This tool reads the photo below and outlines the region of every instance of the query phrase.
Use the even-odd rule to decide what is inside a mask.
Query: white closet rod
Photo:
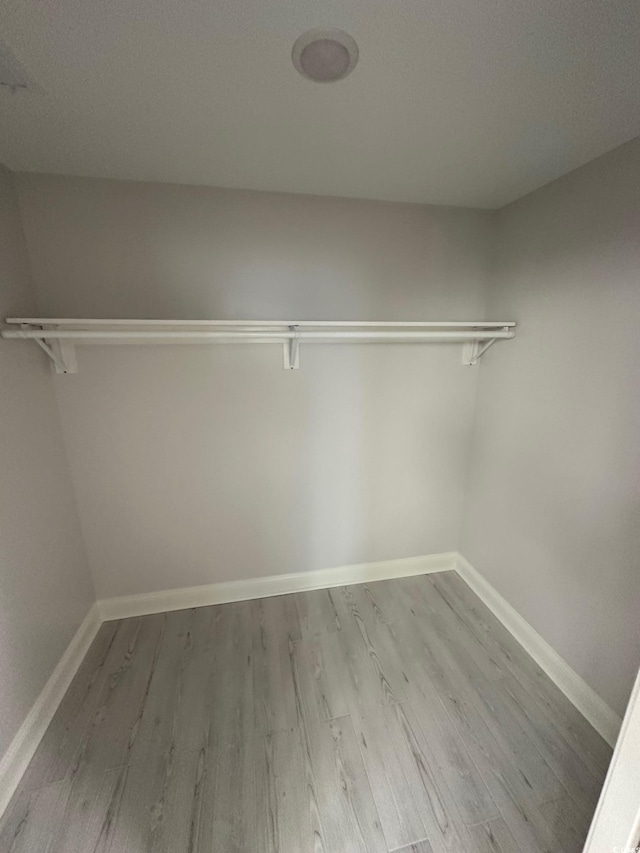
[[[513,332],[508,330],[466,331],[301,331],[174,331],[123,331],[112,330],[102,331],[45,329],[41,330],[7,330],[2,333],[2,337],[10,339],[69,340],[79,341],[114,340],[152,340],[159,343],[182,339],[193,340],[216,340],[257,339],[261,341],[271,339],[275,342],[281,342],[285,339],[312,340],[317,342],[338,340],[345,341],[351,340],[374,341],[378,340],[399,341],[427,341],[432,340],[451,341],[502,339],[509,339],[515,336]]]
[[[242,328],[257,327],[281,327],[288,330],[292,325],[302,328],[405,328],[436,329],[441,328],[452,329],[483,329],[515,327],[516,323],[512,321],[396,321],[320,321],[298,320],[177,320],[155,319],[102,319],[54,318],[7,318],[5,322],[11,325],[55,326],[77,326],[86,327],[97,326],[186,327],[238,327]]]
[[[116,320],[61,318],[7,318],[6,324],[20,328],[5,328],[0,333],[3,338],[34,340],[50,357],[58,373],[76,373],[75,344],[125,343],[278,343],[283,345],[285,369],[296,369],[299,365],[299,346],[301,342],[325,343],[372,342],[464,342],[463,363],[469,365],[476,364],[481,355],[498,340],[514,338],[515,323],[510,321],[432,321],[275,321],[261,320],[253,321],[219,320],[209,321],[147,320],[125,319]]]

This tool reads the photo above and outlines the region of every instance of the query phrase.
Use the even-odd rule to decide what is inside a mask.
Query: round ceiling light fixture
[[[356,66],[359,56],[358,46],[353,38],[343,30],[316,28],[301,35],[294,44],[292,52],[292,60],[295,67],[304,77],[322,83],[333,82],[346,77]]]

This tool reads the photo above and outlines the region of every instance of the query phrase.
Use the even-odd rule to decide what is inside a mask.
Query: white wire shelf
[[[33,340],[49,355],[57,373],[77,373],[75,346],[95,344],[155,344],[274,343],[283,345],[285,370],[299,367],[299,346],[301,342],[318,343],[464,343],[463,364],[475,365],[481,355],[497,341],[515,337],[515,321],[350,321],[190,320],[184,321],[170,320],[44,318],[7,318],[0,334],[5,339]]]

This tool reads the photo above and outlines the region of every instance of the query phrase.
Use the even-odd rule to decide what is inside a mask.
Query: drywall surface
[[[47,360],[43,354],[27,343],[0,341],[0,567],[0,756],[4,753],[95,599],[90,579]],[[0,316],[35,311],[26,253],[12,175],[0,166]]]
[[[470,479],[460,551],[612,707],[622,714],[640,662],[640,388],[636,354],[640,324],[640,140],[620,148],[501,211],[496,278],[490,292],[488,311],[520,320],[517,339],[509,345],[508,357],[494,348],[482,364]]]
[[[80,374],[54,380],[97,591],[104,597],[448,551],[457,547],[477,372],[461,365],[461,345],[302,345],[300,370],[284,372],[280,347],[236,344],[212,346],[113,346],[79,349]],[[493,255],[494,213],[321,198],[22,174],[19,181],[21,206],[41,308],[46,315],[196,319],[461,320],[482,317],[485,282]]]

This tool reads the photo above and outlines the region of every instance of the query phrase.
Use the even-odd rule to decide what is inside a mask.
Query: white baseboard
[[[12,741],[7,751],[0,761],[0,816],[4,812],[46,730],[91,644],[96,635],[102,621],[96,604],[94,604],[81,624],[44,687]]]
[[[169,590],[100,600],[98,604],[101,618],[105,621],[129,617],[251,599],[374,581],[451,570],[455,569],[457,553],[446,553],[361,564],[357,564],[313,571],[218,583],[209,585]]]
[[[463,556],[458,554],[456,565],[457,572],[533,658],[543,670],[607,742],[614,747],[622,722],[621,718],[566,662]]]

